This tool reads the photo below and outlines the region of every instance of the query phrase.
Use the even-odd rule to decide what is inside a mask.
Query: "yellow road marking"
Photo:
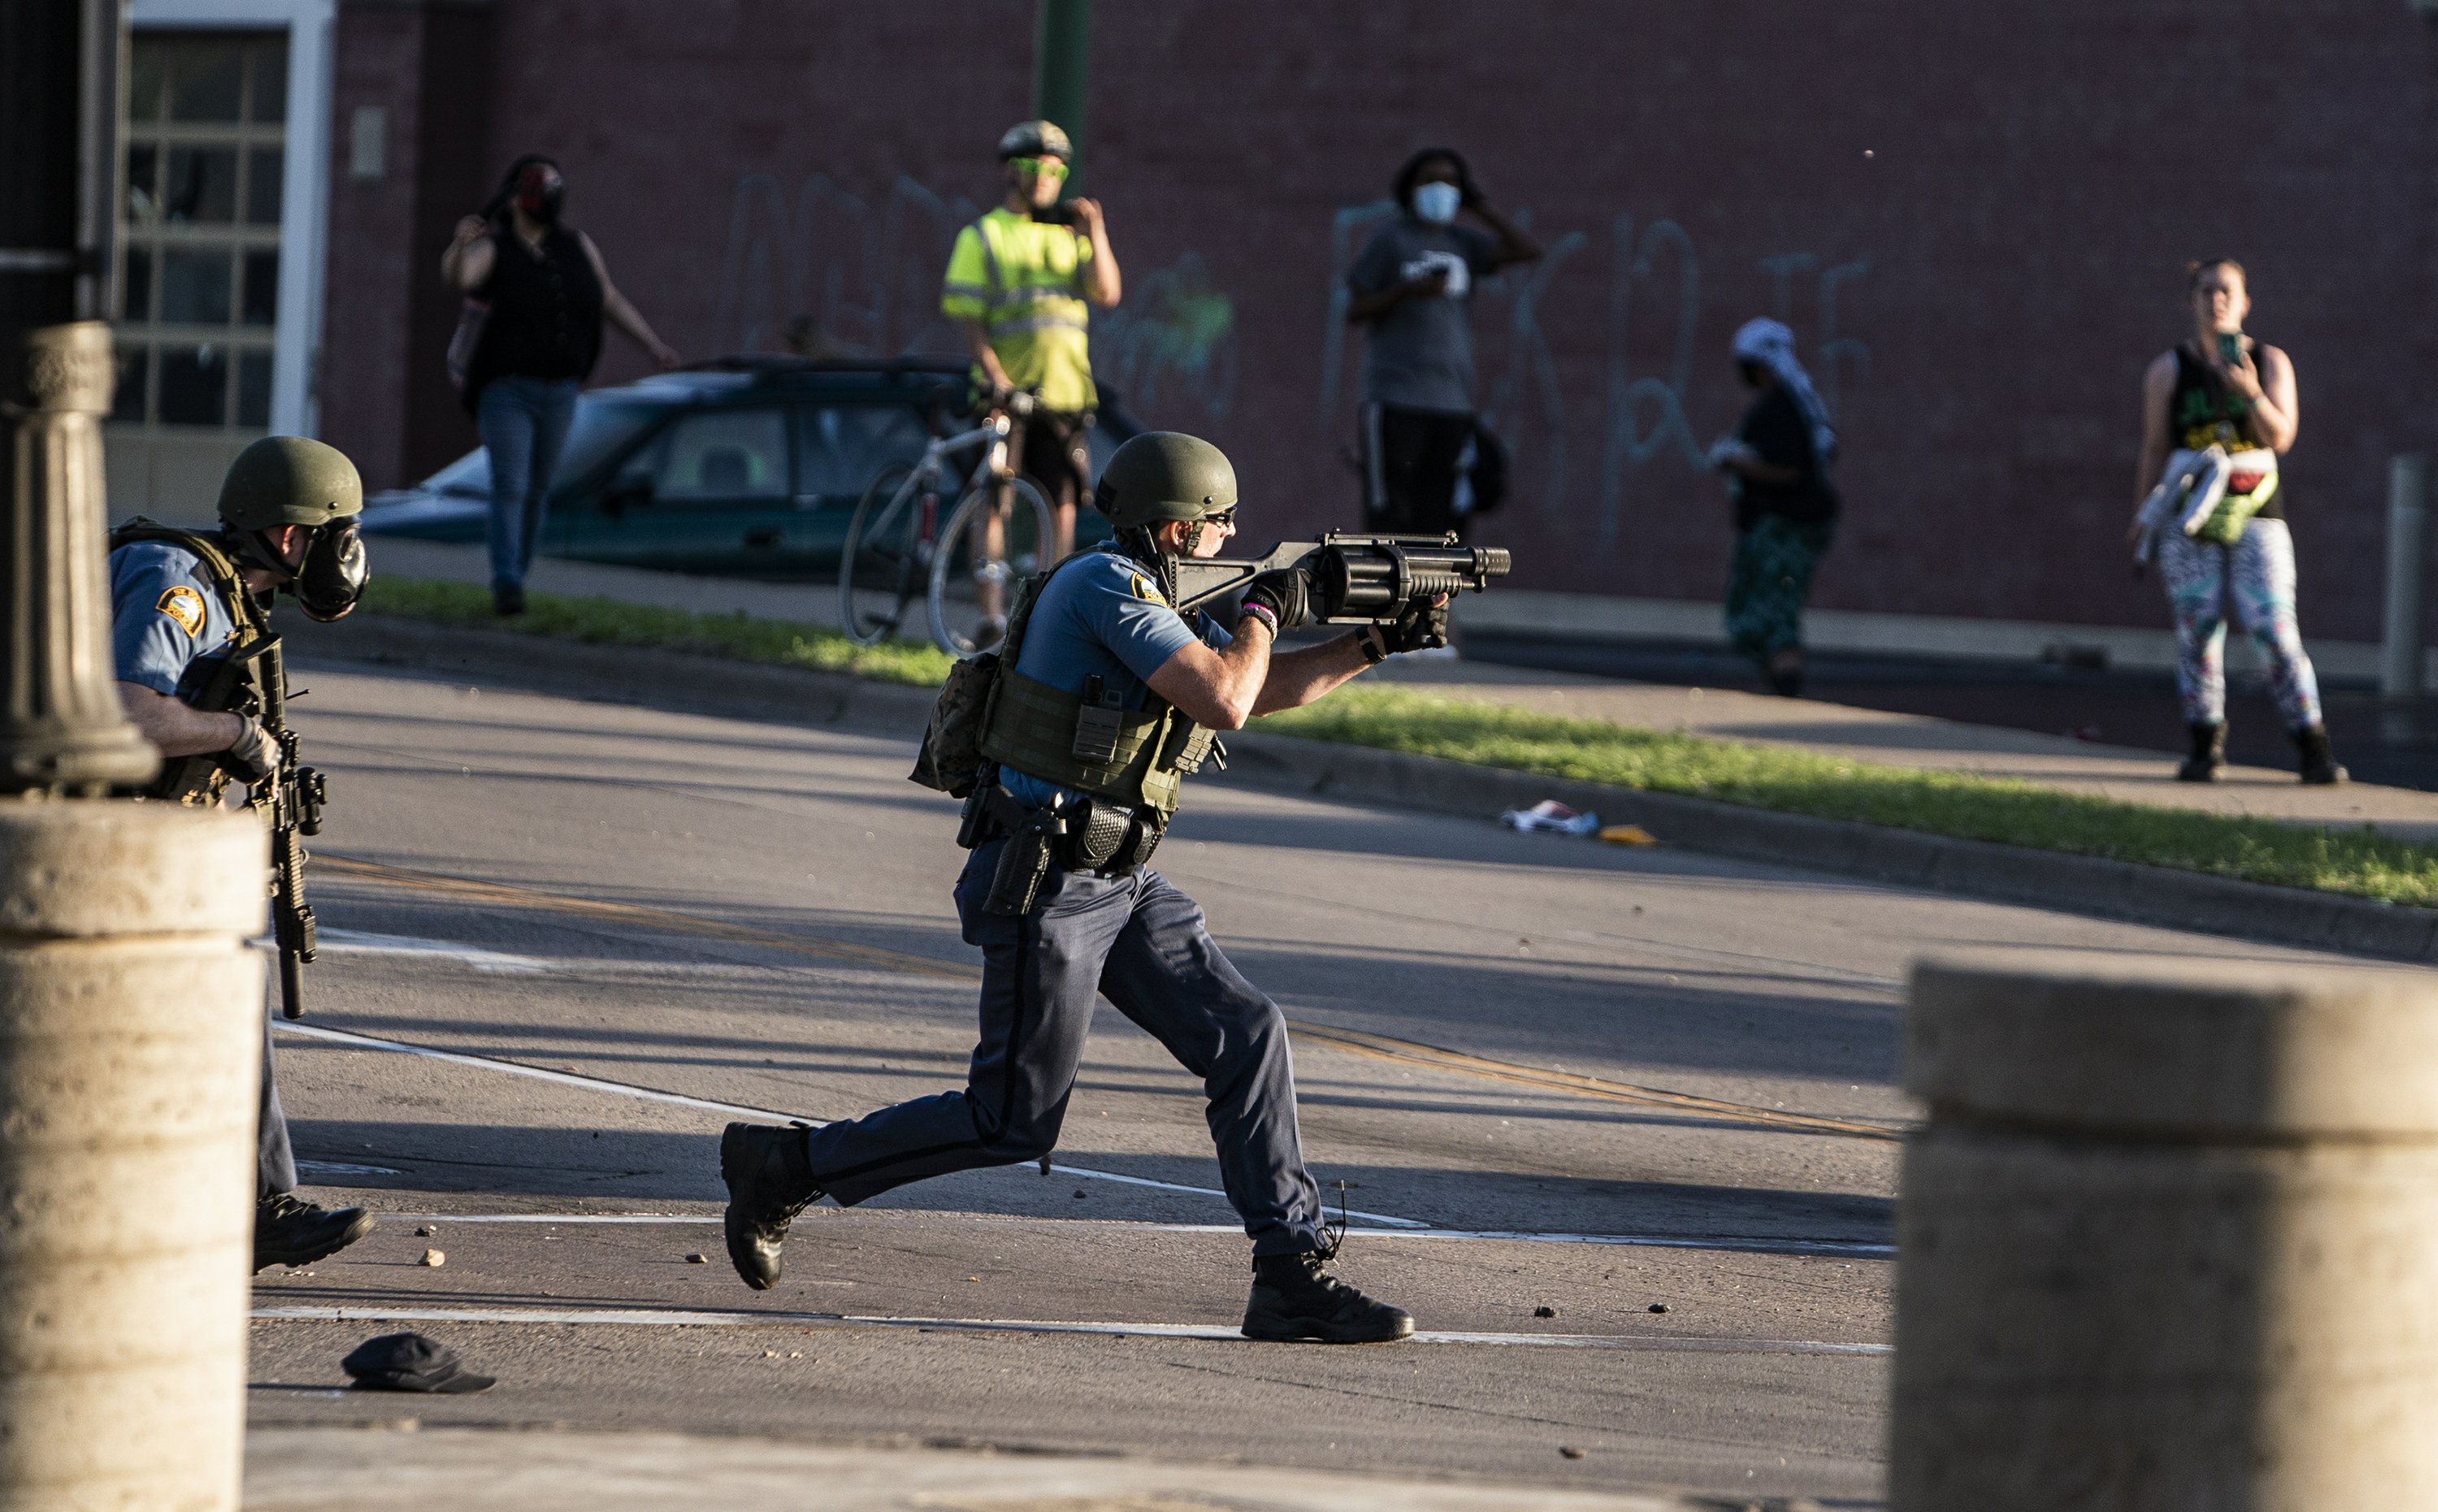
[[[650,906],[574,897],[525,887],[443,875],[316,852],[314,866],[362,881],[515,906],[623,923],[654,930],[778,949],[831,960],[963,981],[979,981],[979,968],[909,953],[815,936],[768,931]],[[1482,1057],[1428,1044],[1288,1019],[1292,1034],[1369,1057],[1575,1095],[1786,1131],[1886,1140],[1901,1139],[1901,1128],[1759,1107]]]

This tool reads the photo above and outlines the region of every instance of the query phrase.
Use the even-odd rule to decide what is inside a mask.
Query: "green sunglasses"
[[[1016,157],[1009,160],[1019,171],[1061,180],[1070,172],[1067,164],[1053,157]]]

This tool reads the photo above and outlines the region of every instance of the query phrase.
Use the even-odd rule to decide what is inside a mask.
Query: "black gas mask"
[[[322,624],[339,620],[355,608],[369,580],[368,559],[358,522],[351,519],[318,528],[295,574],[283,586],[307,616]]]

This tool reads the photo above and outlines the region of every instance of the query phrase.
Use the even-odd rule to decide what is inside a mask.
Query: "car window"
[[[555,488],[585,474],[626,445],[665,411],[657,405],[600,399],[586,394],[579,396],[576,412],[554,474]],[[478,448],[432,475],[422,485],[430,491],[459,496],[487,497],[490,476],[486,449]]]
[[[798,449],[798,493],[803,496],[859,496],[875,474],[891,461],[912,461],[920,456],[929,437],[919,410],[901,404],[801,406],[794,412]]]
[[[655,445],[654,497],[662,501],[787,498],[789,483],[784,413],[776,408],[708,411],[680,417]]]

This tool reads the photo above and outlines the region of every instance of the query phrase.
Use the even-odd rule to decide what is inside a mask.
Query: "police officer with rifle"
[[[1153,432],[1131,438],[1107,464],[1094,501],[1118,528],[1105,548],[1080,553],[1023,585],[1000,650],[960,664],[937,705],[914,780],[967,799],[959,842],[972,852],[954,891],[965,940],[983,951],[980,1039],[966,1086],[816,1129],[730,1123],[721,1143],[728,1255],[749,1287],[773,1287],[792,1218],[823,1194],[850,1205],[926,1176],[1043,1158],[1056,1144],[1098,992],[1204,1080],[1225,1189],[1253,1243],[1253,1282],[1242,1331],[1253,1339],[1385,1343],[1412,1333],[1412,1316],[1341,1281],[1329,1269],[1337,1250],[1299,1146],[1288,1043],[1280,1010],[1235,969],[1208,935],[1200,907],[1148,866],[1188,776],[1221,753],[1216,736],[1256,715],[1310,703],[1392,654],[1446,643],[1446,593],[1505,573],[1505,556],[1421,538],[1348,537],[1280,550],[1259,563],[1215,560],[1235,528],[1238,495],[1232,466],[1214,446],[1181,433]],[[1316,645],[1278,652],[1276,639],[1315,620],[1358,619],[1363,628]],[[1200,608],[1232,587],[1243,590],[1231,628]]]
[[[220,530],[206,535],[137,519],[113,533],[110,567],[117,689],[130,718],[166,757],[161,776],[145,797],[215,806],[232,781],[250,788],[248,805],[264,818],[272,850],[272,912],[285,1016],[302,1015],[300,966],[314,958],[314,924],[303,893],[303,836],[318,834],[325,785],[320,774],[299,765],[296,737],[286,723],[288,690],[279,640],[268,624],[273,594],[288,592],[310,619],[335,621],[353,609],[369,576],[358,524],[362,488],[352,462],[331,447],[303,438],[274,435],[252,443],[233,462],[219,498]],[[362,1239],[374,1224],[362,1208],[327,1209],[294,1196],[297,1174],[274,1077],[267,1015],[258,1132],[255,1268],[309,1263]]]

